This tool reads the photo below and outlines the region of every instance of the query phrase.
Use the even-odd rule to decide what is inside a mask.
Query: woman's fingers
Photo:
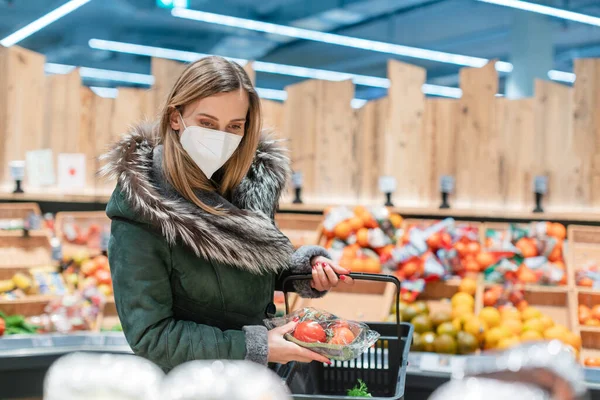
[[[352,272],[336,264],[329,260],[326,261],[328,261],[327,263],[333,270],[337,275],[346,275]]]
[[[298,323],[297,321],[292,321],[280,327],[274,329],[277,331],[277,332],[283,336],[284,335],[293,332],[296,327]]]
[[[323,267],[324,267],[325,264],[324,264],[319,263],[314,266],[314,270],[318,271],[317,272],[318,278],[319,278],[321,287],[325,290],[329,289],[330,286],[329,281]]]
[[[312,271],[312,276],[313,278],[311,284],[312,288],[316,290],[321,292],[325,290],[322,285],[321,282],[320,278],[317,270],[315,266]]]
[[[299,346],[298,347],[297,357],[300,359],[298,361],[304,362],[308,362],[315,361],[323,363],[330,364],[331,362],[329,359],[319,354]]]
[[[339,280],[338,276],[334,271],[330,265],[325,265],[324,270],[329,282],[330,287],[336,287],[338,284]]]
[[[354,280],[353,278],[347,275],[341,275],[340,278],[340,280],[344,283],[348,285],[353,285],[355,281]]]

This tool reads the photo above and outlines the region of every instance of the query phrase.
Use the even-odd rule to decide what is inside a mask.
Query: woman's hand
[[[298,322],[294,321],[280,327],[273,329],[268,332],[268,361],[281,364],[286,364],[291,361],[295,361],[307,363],[313,361],[317,361],[322,363],[331,364],[331,361],[325,357],[307,349],[301,347],[294,343],[289,341],[284,338],[285,334],[293,332]]]
[[[311,282],[311,287],[316,290],[321,292],[330,290],[332,288],[337,286],[340,281],[347,284],[353,284],[353,279],[347,275],[351,272],[335,264],[330,260],[324,257],[318,256],[311,259],[313,280]]]

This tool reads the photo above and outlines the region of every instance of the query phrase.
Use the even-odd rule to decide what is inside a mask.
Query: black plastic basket
[[[365,280],[394,283],[397,287],[396,306],[397,323],[370,323],[369,327],[382,335],[374,346],[357,359],[345,362],[332,360],[331,366],[315,362],[307,364],[294,362],[276,367],[276,371],[284,380],[292,392],[294,399],[351,399],[356,397],[347,397],[347,389],[352,389],[360,378],[366,383],[373,399],[399,400],[404,398],[404,391],[409,350],[413,332],[412,324],[400,323],[399,304],[400,283],[396,277],[387,275],[364,274],[354,273],[349,275],[356,280]],[[313,275],[289,276],[283,283],[283,289],[287,288],[287,283],[298,280],[311,280]],[[285,300],[286,314],[290,311],[286,292]]]

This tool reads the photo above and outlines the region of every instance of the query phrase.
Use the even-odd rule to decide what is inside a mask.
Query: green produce
[[[372,397],[372,395],[368,392],[368,388],[366,384],[360,379],[358,379],[358,384],[352,389],[348,390],[348,396],[351,397]]]
[[[26,322],[25,317],[21,315],[6,316],[4,313],[0,312],[0,321],[4,321],[4,330],[0,328],[0,336],[3,334],[9,335],[18,334],[34,334],[38,332],[38,327],[35,326]]]

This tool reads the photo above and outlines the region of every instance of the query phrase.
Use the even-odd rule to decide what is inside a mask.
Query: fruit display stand
[[[31,268],[38,267],[52,266],[56,264],[52,261],[52,251],[48,235],[43,232],[32,233],[28,236],[9,236],[0,238],[0,281],[10,283],[16,274],[27,274]],[[0,311],[10,315],[18,314],[26,316],[38,315],[42,313],[45,307],[55,296],[51,295],[29,294],[23,298],[13,299],[0,299]]]
[[[68,258],[72,257],[76,257],[80,254],[88,254],[92,256],[100,254],[101,250],[101,246],[102,234],[108,230],[111,222],[104,211],[97,211],[95,212],[60,212],[56,214],[55,225],[55,231],[56,237],[60,239],[63,247],[63,255]]]
[[[39,205],[36,203],[0,203],[0,236],[17,235],[22,235],[27,218],[31,215],[38,217],[41,217],[41,211]]]
[[[568,262],[571,282],[574,289],[573,300],[572,320],[581,336],[582,342],[582,359],[591,367],[600,367],[600,288],[597,279],[599,277],[597,267],[600,263],[600,227],[571,225],[568,229],[569,243],[569,251]]]

